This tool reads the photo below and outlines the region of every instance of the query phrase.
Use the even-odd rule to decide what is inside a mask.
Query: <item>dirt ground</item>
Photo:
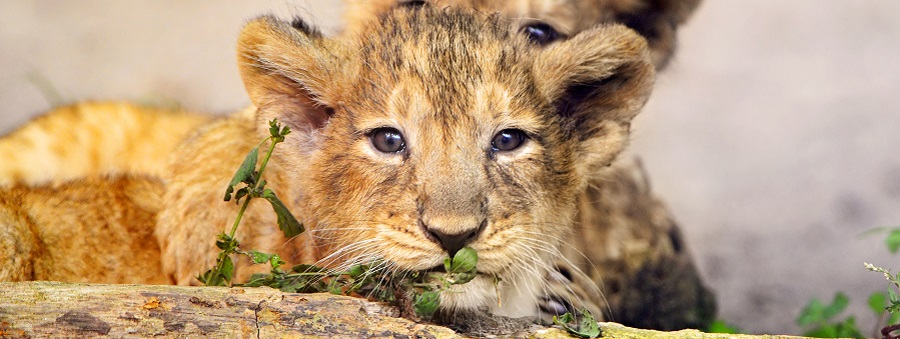
[[[887,253],[880,236],[861,236],[864,231],[881,226],[900,226],[900,69],[900,2],[891,0],[828,1],[812,0],[772,0],[738,1],[707,0],[681,33],[680,51],[668,70],[660,76],[656,92],[636,124],[632,152],[643,157],[656,189],[670,205],[708,282],[718,292],[722,318],[748,332],[800,333],[793,320],[810,297],[830,300],[836,290],[851,295],[851,312],[866,332],[875,320],[865,307],[867,294],[887,287],[882,277],[863,268],[863,260],[897,270],[900,256]],[[260,1],[110,1],[84,0],[76,2],[4,0],[0,16],[0,135],[56,103],[87,99],[122,99],[157,103],[178,102],[193,110],[222,113],[248,105],[234,62],[234,43],[243,21],[258,14],[303,15],[330,33],[339,30],[341,9],[337,2],[272,0]]]

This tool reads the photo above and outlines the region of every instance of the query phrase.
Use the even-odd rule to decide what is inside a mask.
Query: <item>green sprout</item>
[[[273,274],[283,262],[278,257],[258,252],[242,252],[239,248],[239,242],[235,237],[236,230],[251,199],[256,198],[262,198],[270,202],[277,216],[279,228],[283,231],[286,237],[293,237],[303,232],[304,228],[290,212],[271,189],[265,188],[266,182],[261,178],[276,145],[284,141],[291,129],[287,126],[281,127],[276,118],[269,122],[270,128],[270,136],[265,139],[247,154],[226,189],[224,200],[229,202],[234,196],[236,204],[240,204],[241,199],[244,199],[237,216],[229,233],[218,234],[216,245],[221,251],[217,258],[215,267],[201,274],[197,278],[204,284],[208,286],[233,286],[234,263],[231,258],[231,254],[241,254],[248,255],[254,263],[269,262],[273,265]],[[259,155],[259,149],[266,141],[270,142],[269,148],[258,170],[256,168]],[[245,186],[235,191],[235,187],[241,184]]]
[[[553,320],[555,324],[560,326],[570,333],[585,338],[596,338],[600,336],[601,332],[598,323],[590,311],[583,309],[579,311],[579,315],[573,315],[569,311],[558,317],[554,315]]]

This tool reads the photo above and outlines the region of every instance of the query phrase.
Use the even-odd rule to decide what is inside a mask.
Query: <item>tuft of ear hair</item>
[[[552,45],[541,51],[533,66],[537,88],[554,107],[565,129],[579,141],[579,158],[586,176],[604,166],[608,166],[627,143],[630,123],[646,102],[651,92],[655,76],[655,70],[649,54],[646,41],[638,34],[622,25],[615,24],[599,27],[585,31],[568,40]]]
[[[266,122],[276,117],[296,131],[311,131],[322,127],[333,112],[332,104],[338,100],[338,93],[333,84],[341,79],[339,62],[331,49],[336,48],[316,30],[297,18],[291,24],[270,16],[262,16],[247,23],[239,36],[237,51],[239,70],[247,92],[252,102],[259,110],[257,117],[261,126],[266,126]]]

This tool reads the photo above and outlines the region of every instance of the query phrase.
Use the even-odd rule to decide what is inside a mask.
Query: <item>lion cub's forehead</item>
[[[537,48],[517,34],[511,34],[506,23],[500,17],[467,13],[451,9],[437,10],[422,9],[392,12],[359,37],[362,66],[359,79],[361,88],[366,88],[366,101],[381,103],[381,107],[373,107],[375,112],[389,118],[429,121],[439,123],[443,120],[457,120],[456,125],[467,120],[484,123],[486,118],[498,123],[511,119],[535,119],[520,115],[533,114],[541,99],[535,89],[531,66]]]

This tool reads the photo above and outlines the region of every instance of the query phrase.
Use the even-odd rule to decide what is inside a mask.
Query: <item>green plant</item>
[[[727,323],[723,320],[719,319],[710,324],[709,327],[704,330],[704,332],[711,333],[733,334],[737,334],[741,332],[738,328],[732,325]]]
[[[885,319],[885,310],[887,315],[886,321],[888,325],[881,329],[881,333],[884,338],[898,338],[900,335],[892,335],[893,332],[900,330],[900,324],[895,323],[900,319],[900,298],[895,290],[900,291],[900,273],[894,275],[888,270],[865,262],[864,265],[868,270],[875,272],[882,273],[889,282],[887,293],[881,293],[873,294],[869,299],[869,306],[874,312],[882,314],[881,319]],[[897,253],[897,247],[891,249],[892,253]]]
[[[304,228],[291,213],[272,190],[265,187],[266,181],[260,178],[264,172],[276,145],[284,141],[290,130],[288,126],[281,127],[276,118],[269,122],[270,128],[270,135],[248,153],[245,157],[226,190],[224,201],[230,201],[234,193],[235,204],[240,204],[241,199],[245,198],[231,229],[228,234],[223,233],[218,235],[216,245],[221,251],[217,258],[215,267],[201,274],[196,278],[208,286],[232,286],[234,267],[231,254],[241,254],[249,256],[254,263],[268,262],[272,264],[274,272],[283,262],[278,257],[254,251],[244,252],[239,249],[239,242],[234,236],[245,211],[253,198],[262,198],[270,202],[277,216],[279,228],[283,231],[286,237],[293,237],[303,232]],[[256,168],[260,148],[266,141],[270,141],[270,146],[258,170]],[[242,183],[246,185],[235,192],[235,187]]]
[[[855,316],[851,315],[841,320],[834,319],[843,312],[849,304],[849,298],[843,293],[838,292],[830,304],[826,305],[817,298],[813,298],[804,308],[796,320],[797,325],[808,329],[803,334],[804,336],[824,338],[843,338],[847,337],[858,338],[864,337],[857,327]]]
[[[830,304],[826,305],[819,300],[814,298],[806,305],[796,320],[797,325],[805,328],[804,336],[827,338],[844,337],[851,337],[860,338],[864,337],[856,324],[856,317],[852,315],[842,319],[837,318],[846,308],[849,304],[849,298],[843,293],[838,292]],[[867,263],[863,263],[868,270],[882,273],[890,283],[887,293],[883,292],[875,292],[870,295],[867,302],[870,309],[878,320],[877,324],[888,324],[879,331],[883,338],[898,339],[900,336],[892,336],[891,333],[900,329],[900,311],[900,299],[894,289],[900,290],[900,274],[892,275],[889,270]],[[900,228],[880,228],[866,233],[868,234],[887,231],[885,245],[891,253],[896,254],[900,248]]]
[[[475,250],[468,247],[459,250],[453,257],[444,259],[444,272],[407,272],[398,279],[384,271],[385,265],[377,261],[362,265],[351,266],[345,271],[335,271],[304,264],[293,266],[289,271],[281,268],[286,263],[276,254],[265,253],[254,250],[245,251],[240,248],[240,243],[234,236],[251,199],[260,198],[267,200],[276,214],[279,227],[289,239],[304,232],[304,228],[272,190],[266,187],[266,182],[262,177],[276,145],[284,141],[290,130],[287,126],[282,127],[276,119],[269,122],[269,136],[247,154],[226,189],[224,201],[231,201],[233,197],[240,209],[229,233],[222,233],[217,236],[216,245],[221,251],[217,257],[215,266],[199,275],[198,280],[208,286],[239,286],[252,287],[267,286],[289,292],[326,292],[349,295],[358,294],[384,301],[397,301],[396,295],[408,292],[416,315],[425,319],[431,318],[440,305],[440,294],[451,289],[453,285],[465,284],[476,277],[478,256]],[[233,283],[234,263],[231,257],[236,254],[248,256],[253,264],[267,264],[271,267],[268,273],[253,274],[246,283],[240,284]],[[271,143],[258,169],[259,150],[267,141]],[[243,187],[235,189],[243,183]]]
[[[560,326],[570,333],[585,338],[596,338],[600,336],[601,332],[597,322],[592,314],[587,310],[582,309],[577,316],[567,312],[558,317],[554,315],[553,320],[555,324]]]

